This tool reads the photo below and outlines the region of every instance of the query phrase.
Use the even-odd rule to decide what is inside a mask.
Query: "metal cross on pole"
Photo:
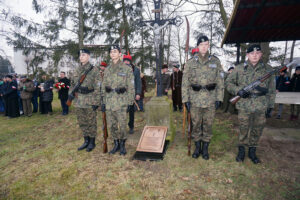
[[[155,8],[153,11],[155,14],[155,19],[153,20],[145,21],[141,21],[140,26],[147,26],[153,29],[154,35],[154,43],[156,55],[156,74],[157,90],[156,92],[157,96],[162,96],[162,92],[161,87],[162,87],[161,83],[161,79],[162,53],[162,45],[161,30],[167,26],[168,25],[174,25],[179,26],[181,25],[183,21],[181,17],[177,16],[175,18],[169,19],[160,19],[160,12],[163,10],[160,8],[161,2],[161,0],[154,0],[154,4]]]

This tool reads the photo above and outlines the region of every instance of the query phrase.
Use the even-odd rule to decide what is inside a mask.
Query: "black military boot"
[[[195,144],[195,149],[193,154],[192,155],[193,158],[198,158],[200,156],[201,152],[201,141],[199,140],[200,141],[196,141]]]
[[[256,147],[249,147],[248,156],[252,161],[255,165],[256,164],[260,163],[260,160],[257,158],[256,153]]]
[[[202,151],[202,158],[206,160],[210,159],[209,158],[208,150],[209,142],[204,142],[203,140]]]
[[[84,138],[84,142],[78,149],[78,151],[82,150],[86,148],[88,147],[86,146],[88,146],[90,141],[90,137],[89,136],[85,136]]]
[[[90,140],[90,142],[86,150],[88,152],[92,151],[95,147],[96,146],[95,143],[95,137],[91,137]]]
[[[125,144],[126,140],[120,140],[120,155],[125,155],[127,153],[125,148]]]
[[[245,147],[243,146],[239,146],[238,149],[238,151],[239,149],[238,154],[236,158],[236,161],[239,162],[243,162],[245,157]]]
[[[120,144],[118,139],[116,140],[114,140],[114,145],[113,149],[108,153],[110,154],[115,154],[118,150],[119,152],[120,146]]]

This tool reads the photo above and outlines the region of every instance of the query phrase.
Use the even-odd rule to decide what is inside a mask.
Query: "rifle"
[[[75,93],[79,91],[78,90],[85,79],[88,73],[92,70],[94,66],[93,65],[89,65],[91,66],[83,73],[85,74],[82,74],[80,78],[69,95],[68,94],[68,99],[66,104],[69,106],[71,106],[72,102],[76,95]]]
[[[259,78],[258,79],[242,89],[246,91],[247,92],[248,92],[252,91],[263,82],[269,78],[274,74],[278,72],[281,72],[285,70],[293,64],[295,62],[292,62],[287,65],[276,69],[271,71],[263,76]],[[239,101],[241,97],[237,95],[236,96],[230,99],[230,103],[235,104]]]
[[[103,147],[103,153],[107,153],[108,149],[107,148],[107,137],[108,139],[107,125],[106,116],[106,112],[104,112],[106,111],[102,112],[102,116],[103,128],[103,136],[104,140]]]
[[[192,129],[191,122],[191,114],[192,113],[188,112],[188,156],[192,155],[191,154],[191,133]]]

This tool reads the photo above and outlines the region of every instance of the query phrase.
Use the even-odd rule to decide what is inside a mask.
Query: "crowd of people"
[[[14,118],[22,116],[31,117],[33,113],[49,114],[51,115],[53,111],[52,107],[53,95],[53,90],[55,87],[58,92],[58,98],[60,99],[62,108],[62,115],[67,115],[69,109],[66,103],[68,97],[68,93],[70,85],[70,80],[65,77],[65,72],[61,72],[60,77],[57,83],[55,85],[53,79],[46,75],[42,75],[41,81],[33,80],[26,76],[8,75],[4,76],[0,81],[0,112],[6,116],[10,118]]]

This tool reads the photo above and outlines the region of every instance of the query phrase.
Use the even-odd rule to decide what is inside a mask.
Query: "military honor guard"
[[[101,111],[106,111],[108,125],[114,144],[114,148],[108,153],[113,154],[119,151],[121,156],[126,154],[125,144],[127,137],[126,125],[127,121],[127,110],[133,105],[135,97],[134,82],[134,77],[131,69],[125,64],[121,61],[121,56],[120,47],[116,45],[112,45],[109,50],[110,56],[112,61],[109,66],[105,71],[104,77],[102,85],[103,103],[101,107]]]
[[[241,97],[241,100],[237,102],[236,107],[238,110],[239,127],[238,154],[235,161],[240,162],[244,161],[245,155],[245,147],[249,147],[248,156],[254,164],[260,163],[260,161],[256,155],[256,148],[263,131],[266,122],[265,111],[274,107],[276,90],[275,83],[275,78],[273,74],[268,80],[263,82],[258,86],[257,86],[253,92],[246,92],[243,88],[272,70],[272,67],[262,62],[262,53],[260,45],[251,45],[247,50],[247,61],[237,66],[227,78],[225,84],[228,91],[233,94]]]
[[[100,104],[100,78],[99,73],[100,75],[99,68],[91,66],[89,61],[90,57],[90,51],[86,49],[81,49],[79,52],[80,65],[74,73],[72,80],[72,86],[74,86],[85,72],[89,71],[88,72],[83,82],[79,88],[75,96],[74,102],[75,112],[77,116],[77,121],[82,132],[84,138],[84,142],[78,149],[79,151],[84,149],[88,152],[92,151],[95,147],[95,139],[97,135],[97,119],[96,121],[97,114],[96,109],[92,108]]]
[[[200,36],[197,42],[199,53],[196,52],[194,57],[187,62],[183,76],[182,91],[182,101],[186,104],[187,111],[191,113],[193,127],[192,132],[192,136],[195,142],[195,150],[191,157],[198,158],[202,154],[202,159],[208,160],[209,156],[208,149],[210,141],[212,137],[212,125],[214,120],[216,105],[220,105],[220,103],[223,99],[224,87],[224,83],[223,79],[224,75],[220,60],[216,57],[209,54],[208,50],[210,45],[207,36]],[[202,123],[203,129],[200,128]]]

